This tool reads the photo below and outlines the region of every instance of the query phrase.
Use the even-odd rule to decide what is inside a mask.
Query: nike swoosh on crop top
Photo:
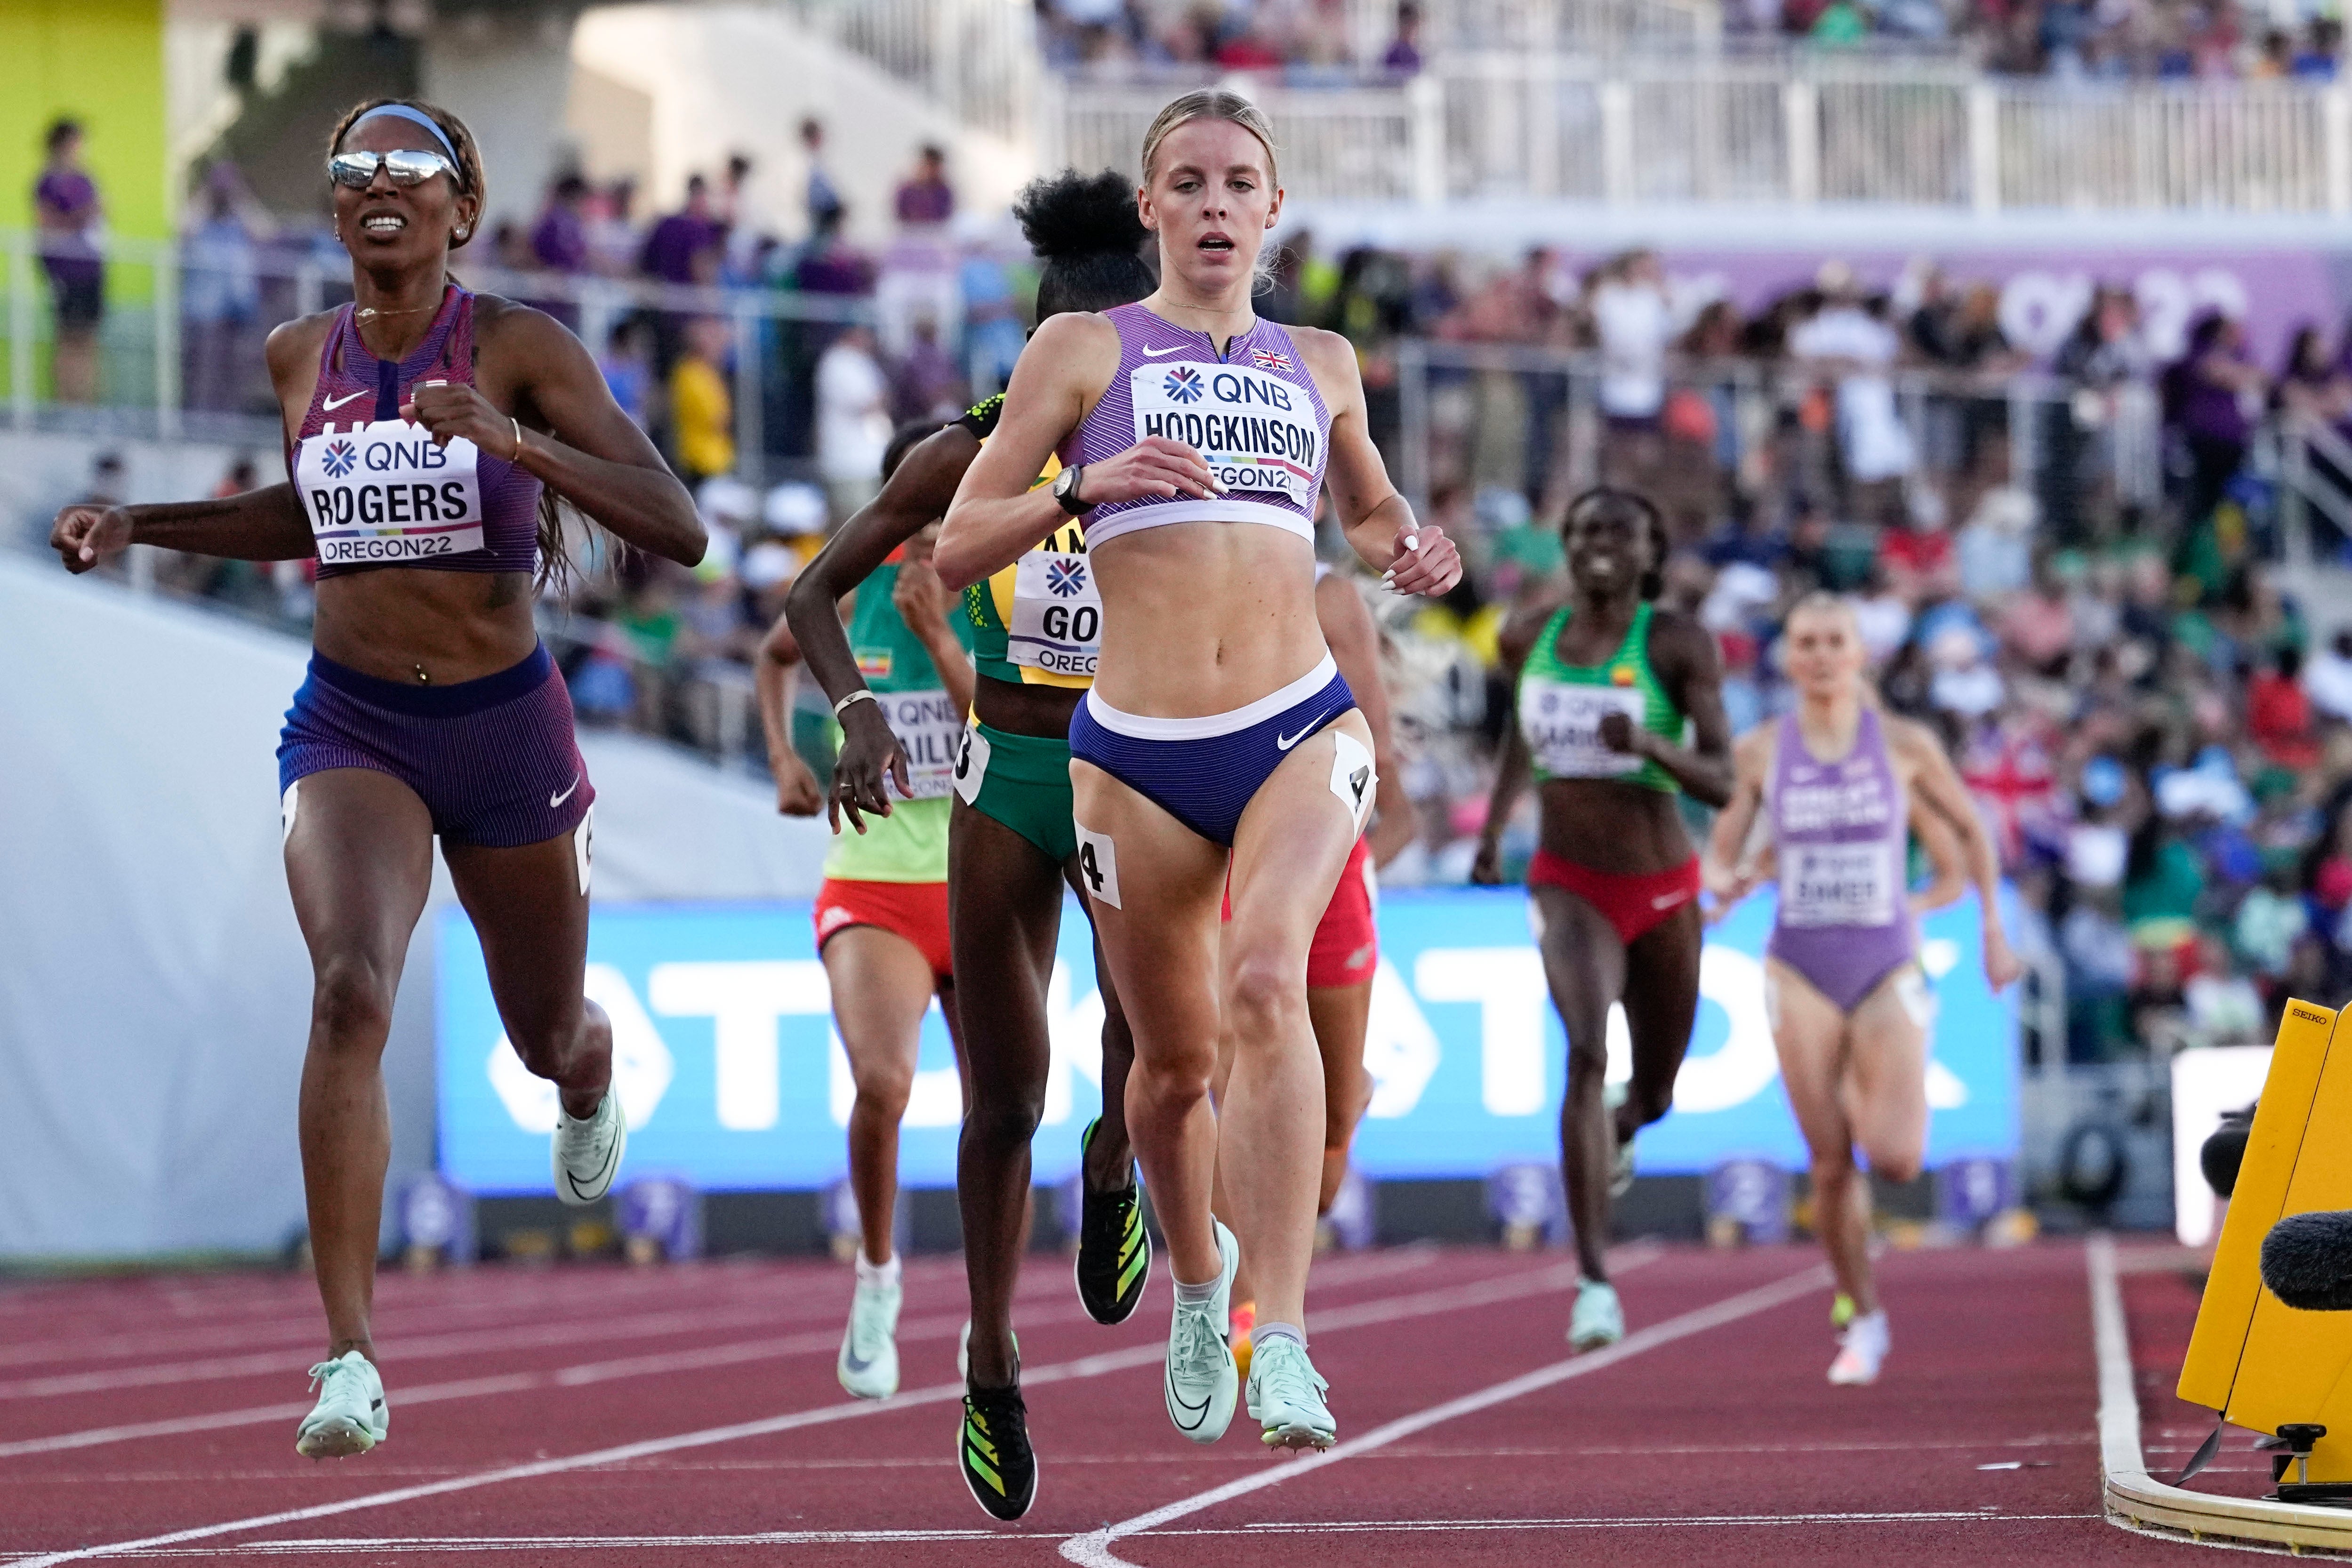
[[[1230,341],[1221,355],[1209,334],[1176,326],[1137,302],[1104,312],[1118,332],[1121,360],[1108,387],[1058,454],[1067,467],[1101,462],[1153,435],[1187,443],[1202,455],[1222,494],[1209,498],[1152,497],[1094,507],[1086,516],[1085,538],[1089,551],[1128,532],[1171,523],[1199,521],[1249,522],[1272,525],[1312,541],[1320,486],[1327,468],[1331,416],[1295,342],[1283,325],[1261,318]]]
[[[313,532],[320,578],[383,565],[451,571],[531,573],[535,567],[541,481],[528,471],[459,437],[436,447],[423,426],[402,421],[399,411],[419,385],[436,382],[475,385],[474,295],[452,284],[419,347],[399,363],[378,360],[361,341],[352,305],[339,310],[321,351],[317,385],[286,462]]]

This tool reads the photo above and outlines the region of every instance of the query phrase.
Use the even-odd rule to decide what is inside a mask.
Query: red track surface
[[[392,1439],[366,1458],[313,1466],[290,1452],[318,1320],[308,1281],[279,1277],[160,1279],[0,1289],[0,1563],[191,1532],[100,1561],[622,1564],[1011,1563],[1262,1564],[1678,1563],[2007,1563],[2151,1562],[2193,1549],[2126,1535],[2100,1519],[2091,1317],[2082,1247],[2055,1242],[2023,1250],[1892,1254],[1883,1267],[1896,1348],[1875,1389],[1828,1387],[1827,1290],[1811,1251],[1628,1250],[1619,1281],[1634,1336],[1612,1352],[1570,1362],[1561,1337],[1572,1267],[1559,1258],[1423,1248],[1330,1259],[1318,1268],[1309,1329],[1346,1443],[1319,1462],[1265,1456],[1244,1417],[1220,1445],[1189,1446],[1166,1424],[1158,1388],[1168,1300],[1162,1280],[1119,1330],[1084,1321],[1062,1263],[1033,1259],[1019,1315],[1043,1478],[1039,1504],[1017,1527],[995,1527],[969,1500],[952,1463],[961,1265],[938,1258],[909,1265],[901,1343],[905,1394],[881,1406],[844,1398],[832,1363],[850,1289],[845,1270],[819,1263],[722,1263],[644,1273],[593,1268],[384,1279],[377,1323],[394,1412]],[[2154,1468],[2202,1435],[2192,1413],[2163,1404],[2195,1300],[2178,1279],[2146,1271],[2126,1278]],[[1077,1539],[1190,1502],[1150,1527]]]

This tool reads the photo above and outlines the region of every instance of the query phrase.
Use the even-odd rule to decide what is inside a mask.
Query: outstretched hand
[[[1997,921],[1988,921],[1983,947],[1983,964],[1988,982],[1993,991],[1998,993],[2020,979],[2024,973],[2024,965],[2012,951]]]
[[[824,793],[812,771],[795,752],[776,760],[772,769],[777,787],[778,810],[781,815],[806,817],[815,816],[825,805]]]
[[[859,700],[842,711],[843,742],[835,761],[828,805],[828,821],[838,834],[845,815],[852,829],[862,835],[867,830],[861,814],[887,817],[892,809],[886,776],[896,784],[902,796],[909,792],[909,764],[905,750],[875,703]]]
[[[1459,550],[1438,525],[1415,523],[1400,527],[1395,543],[1395,553],[1381,581],[1384,587],[1402,595],[1421,595],[1434,597],[1449,593],[1463,576]]]
[[[65,567],[76,575],[91,570],[130,545],[133,533],[129,510],[123,507],[76,504],[62,509],[54,522],[48,546],[58,551]]]

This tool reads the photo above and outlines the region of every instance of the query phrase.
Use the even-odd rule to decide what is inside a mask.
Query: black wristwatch
[[[1091,509],[1090,505],[1081,500],[1077,494],[1083,465],[1065,468],[1052,483],[1052,496],[1066,512],[1074,517],[1082,515]]]

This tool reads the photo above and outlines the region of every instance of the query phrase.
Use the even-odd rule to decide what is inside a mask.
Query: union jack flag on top
[[[1280,352],[1263,348],[1258,348],[1252,351],[1253,363],[1257,368],[1273,371],[1291,371],[1295,368],[1289,356]]]

